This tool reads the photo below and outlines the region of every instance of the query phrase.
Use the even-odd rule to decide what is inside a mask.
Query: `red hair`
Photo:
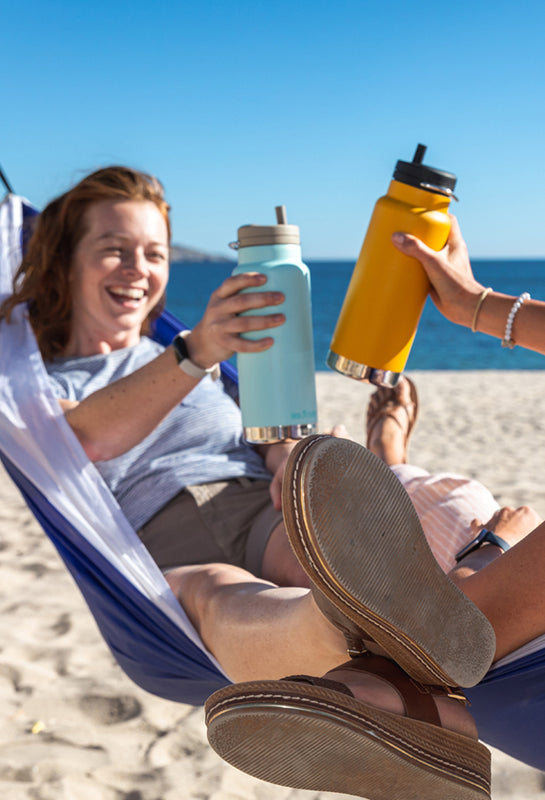
[[[72,313],[72,303],[69,278],[75,249],[86,232],[84,217],[90,205],[107,200],[148,201],[154,203],[166,222],[169,242],[171,233],[170,229],[169,206],[164,198],[164,188],[154,176],[122,166],[111,166],[99,170],[87,176],[67,192],[50,202],[38,217],[24,258],[14,278],[14,293],[0,306],[0,319],[9,319],[13,308],[20,303],[27,303],[29,316],[43,359],[48,360],[63,353],[69,338]],[[159,314],[163,304],[161,301],[152,313],[153,318]]]

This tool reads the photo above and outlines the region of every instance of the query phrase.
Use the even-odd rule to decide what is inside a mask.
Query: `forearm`
[[[494,544],[489,543],[470,553],[466,556],[450,571],[449,576],[454,583],[458,584],[481,569],[494,561],[502,555],[502,549]]]
[[[545,354],[545,303],[531,299],[525,301],[520,307],[514,318],[511,334],[511,339],[519,346]],[[508,316],[517,298],[516,297],[495,292],[491,292],[484,300],[478,314],[476,330],[501,339],[504,337]]]
[[[189,376],[179,369],[173,349],[169,347],[159,356],[133,373],[99,390],[75,405],[63,404],[66,418],[90,459],[94,461],[111,459],[126,452],[144,439],[197,384],[198,380]]]
[[[458,583],[463,592],[479,607],[492,623],[496,635],[497,645],[496,658],[500,658],[545,632],[543,612],[545,601],[545,584],[543,577],[545,562],[545,524],[541,524],[535,530],[500,557],[496,557],[478,571],[468,575]]]

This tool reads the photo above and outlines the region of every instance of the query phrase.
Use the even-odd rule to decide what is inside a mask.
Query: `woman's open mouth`
[[[110,286],[112,287],[108,287],[108,292],[112,298],[116,303],[134,308],[138,307],[146,295],[145,289],[134,287]]]

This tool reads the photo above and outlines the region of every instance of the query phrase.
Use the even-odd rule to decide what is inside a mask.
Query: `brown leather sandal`
[[[365,640],[374,640],[411,676],[422,683],[470,687],[479,682],[487,671],[495,654],[495,634],[486,617],[443,573],[430,550],[414,507],[400,481],[384,463],[366,448],[352,441],[328,436],[312,436],[300,441],[290,454],[284,476],[282,495],[284,520],[292,548],[312,582],[312,592],[321,610],[346,636],[350,655],[365,650]]]
[[[391,662],[376,655],[356,659],[338,668],[369,672],[386,680],[396,688],[404,703],[406,716],[391,713],[356,699],[348,687],[340,682],[306,676],[293,676],[277,681],[254,681],[229,686],[213,694],[205,705],[209,741],[214,750],[228,763],[257,778],[292,788],[345,793],[376,800],[483,800],[490,797],[490,754],[486,747],[473,739],[441,727],[435,699],[447,691],[441,687],[428,687],[416,683]]]
[[[404,375],[395,387],[378,387],[371,396],[368,407],[366,423],[367,445],[369,447],[376,425],[386,417],[392,418],[405,434],[407,447],[412,433],[416,424],[419,406],[417,389],[413,382]],[[399,401],[399,396],[403,380],[408,386],[411,406],[413,410],[412,415],[408,406]],[[396,415],[391,412],[398,407],[404,408],[407,418],[407,426],[405,430]]]

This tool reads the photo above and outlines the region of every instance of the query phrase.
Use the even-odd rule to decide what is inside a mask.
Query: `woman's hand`
[[[522,506],[517,508],[509,507],[504,507],[500,509],[486,522],[482,522],[476,519],[471,522],[471,528],[472,536],[476,537],[481,529],[485,528],[495,533],[499,536],[504,539],[512,546],[516,544],[536,528],[542,521],[539,515],[530,506]]]
[[[295,441],[285,441],[267,445],[260,445],[255,448],[261,455],[267,468],[273,475],[269,490],[273,505],[276,510],[281,510],[282,506],[281,498],[283,478],[288,458],[296,443]]]
[[[473,274],[466,244],[461,234],[458,222],[454,216],[450,215],[451,228],[445,248],[438,252],[428,247],[419,239],[411,235],[399,232],[393,234],[392,241],[396,248],[405,254],[418,260],[424,269],[431,283],[430,296],[440,312],[450,321],[467,327],[471,326],[475,308],[484,287],[476,280]]]
[[[266,276],[259,273],[251,272],[229,277],[212,293],[202,318],[185,340],[192,360],[199,366],[207,368],[218,362],[229,358],[236,352],[254,353],[264,351],[272,346],[274,339],[268,336],[258,339],[243,338],[241,334],[278,327],[284,323],[285,315],[281,313],[271,313],[264,315],[243,315],[244,312],[282,304],[285,298],[281,292],[273,291],[255,291],[243,292],[243,290],[262,287],[266,282]]]

